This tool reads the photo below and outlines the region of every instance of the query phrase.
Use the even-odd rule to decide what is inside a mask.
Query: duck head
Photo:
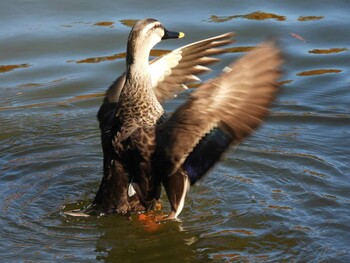
[[[146,59],[147,63],[148,63],[149,54],[152,48],[163,39],[178,38],[184,37],[184,33],[178,32],[169,31],[157,20],[150,18],[147,19],[139,20],[134,26],[131,31],[128,38],[127,53],[127,64],[130,65],[134,63],[136,58],[137,60]]]

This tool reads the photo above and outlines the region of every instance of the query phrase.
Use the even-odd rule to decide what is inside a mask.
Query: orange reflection
[[[151,50],[150,55],[151,56],[153,56],[158,57],[166,54],[170,52],[171,52],[171,50],[167,50],[153,49],[155,50]]]
[[[312,175],[315,176],[323,178],[327,177],[326,175],[321,173],[306,169],[303,171],[303,173],[307,173]]]
[[[22,68],[27,68],[31,66],[30,64],[18,64],[16,65],[0,65],[0,73],[7,72],[15,69]]]
[[[207,21],[210,22],[218,23],[230,21],[234,19],[240,18],[244,18],[252,20],[261,20],[274,19],[278,21],[284,21],[286,20],[286,16],[283,16],[271,13],[267,13],[259,11],[255,12],[243,15],[222,16],[211,15],[210,19]]]
[[[138,20],[132,19],[127,19],[123,20],[120,20],[120,22],[124,25],[129,27],[133,27]]]
[[[252,13],[242,16],[245,18],[253,20],[259,20],[274,19],[280,21],[285,21],[286,19],[286,17],[284,16],[282,16],[271,13],[259,12],[260,11]]]
[[[277,82],[281,85],[285,85],[290,83],[294,81],[292,80],[285,80]]]
[[[104,26],[113,27],[114,22],[107,21],[103,21],[101,22],[97,22],[93,25],[98,26]]]
[[[311,229],[312,228],[303,226],[297,225],[293,228],[296,230],[303,231],[311,231]]]
[[[342,72],[342,70],[334,69],[320,69],[316,70],[304,71],[297,74],[299,76],[308,76],[319,75],[331,73],[338,73]]]
[[[51,84],[58,83],[62,81],[64,81],[67,79],[65,78],[58,78],[60,79],[55,79],[51,81],[40,83],[29,83],[23,84],[16,86],[19,88],[27,88],[38,87],[42,87],[42,86]]]
[[[338,53],[343,52],[349,50],[346,48],[331,48],[327,49],[314,49],[309,51],[309,53],[316,54],[325,54]]]
[[[78,63],[98,63],[108,61],[112,61],[118,59],[123,59],[126,57],[126,53],[124,52],[109,56],[93,57],[80,60],[76,61],[72,60],[67,61],[68,63],[73,62],[80,64]],[[151,50],[150,55],[156,57],[164,55],[170,52],[170,50],[162,50],[154,49],[156,50]]]
[[[267,207],[271,209],[284,210],[292,210],[292,208],[287,206],[282,206],[274,205],[270,205]]]
[[[163,220],[167,215],[161,212],[160,211],[162,207],[163,206],[159,203],[157,203],[154,211],[146,212],[147,213],[139,214],[137,217],[138,221],[142,224],[146,232],[154,232],[158,231],[162,228],[164,224],[160,223],[159,221]]]
[[[233,178],[243,183],[253,183],[253,180],[249,178],[247,178],[240,176],[233,176]]]
[[[191,83],[185,86],[189,87],[187,88],[197,88],[202,84],[200,83]]]
[[[226,50],[229,52],[233,53],[248,52],[254,48],[254,46],[242,46],[244,47],[239,47],[227,48]]]
[[[299,16],[298,21],[307,21],[320,20],[324,18],[324,16]]]
[[[76,61],[72,60],[66,62],[86,63],[97,63],[106,61],[110,61],[118,59],[124,58],[126,57],[126,53],[124,52],[122,53],[121,53],[109,56],[95,57],[88,58],[81,60]]]
[[[74,97],[67,100],[55,102],[47,102],[37,103],[25,105],[10,107],[0,107],[0,111],[14,109],[22,109],[38,107],[45,107],[49,106],[56,105],[60,106],[65,105],[79,101],[89,99],[102,97],[106,94],[103,92],[100,93],[96,93],[83,95],[79,95]]]

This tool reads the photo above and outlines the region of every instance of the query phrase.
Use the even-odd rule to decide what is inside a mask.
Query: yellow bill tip
[[[179,38],[183,38],[185,35],[183,32],[179,32]]]

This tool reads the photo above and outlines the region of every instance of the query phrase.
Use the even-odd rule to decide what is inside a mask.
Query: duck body
[[[123,213],[146,211],[153,209],[156,202],[160,197],[162,184],[165,189],[171,205],[171,211],[167,219],[176,219],[184,206],[185,196],[190,187],[211,169],[229,147],[238,143],[251,133],[260,123],[273,99],[278,87],[276,81],[279,76],[280,53],[277,47],[270,43],[259,49],[249,57],[240,61],[216,78],[202,85],[190,95],[189,99],[170,116],[166,115],[161,103],[185,89],[187,84],[198,80],[197,75],[208,71],[207,65],[219,61],[213,56],[228,51],[219,47],[231,43],[233,34],[229,33],[194,43],[178,49],[160,58],[149,61],[149,55],[152,47],[163,39],[183,37],[183,33],[167,31],[156,19],[145,19],[136,23],[129,35],[126,62],[126,72],[111,85],[98,112],[104,158],[103,168],[104,174],[99,188],[91,206],[84,211],[90,215],[97,212],[110,213],[114,212]],[[265,62],[266,66],[262,67],[260,62]],[[264,55],[267,50],[272,55]]]
[[[127,51],[127,71],[109,89],[103,104],[98,113],[98,119],[100,123],[102,145],[104,154],[104,175],[98,192],[93,202],[93,207],[106,212],[118,212],[123,213],[140,211],[152,209],[160,194],[160,183],[155,181],[151,165],[153,153],[155,149],[155,130],[157,122],[161,122],[164,111],[153,90],[149,70],[149,52],[157,40],[151,37],[145,38],[136,37],[145,33],[145,25],[148,30],[159,31],[159,33],[148,34],[161,37],[164,30],[158,21],[149,19],[135,25],[129,37]]]

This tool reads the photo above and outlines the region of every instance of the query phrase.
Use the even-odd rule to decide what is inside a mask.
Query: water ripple
[[[226,2],[220,6],[216,1],[156,3],[144,2],[117,1],[89,2],[63,0],[47,2],[39,1],[4,1],[0,10],[0,20],[2,27],[1,44],[0,150],[0,197],[3,201],[0,205],[0,252],[4,262],[28,261],[33,262],[193,262],[349,262],[350,221],[349,146],[350,125],[348,61],[349,41],[349,1],[342,0],[323,2],[311,0],[298,5],[291,1],[266,1],[253,5],[246,1]],[[148,231],[135,215],[128,217],[117,215],[86,218],[70,218],[62,212],[87,205],[93,197],[102,177],[102,157],[96,113],[101,102],[104,91],[125,68],[125,45],[128,32],[137,19],[150,16],[158,18],[171,30],[186,31],[186,38],[176,41],[165,41],[150,55],[158,57],[179,46],[221,33],[236,31],[236,41],[226,55],[220,56],[223,60],[204,81],[219,73],[222,67],[260,43],[270,35],[279,35],[286,59],[281,93],[264,125],[251,137],[235,149],[227,153],[223,161],[190,191],[181,218],[182,222],[170,222],[163,224],[155,231]],[[164,106],[172,112],[188,97],[187,92]],[[171,209],[163,192],[163,213]]]

